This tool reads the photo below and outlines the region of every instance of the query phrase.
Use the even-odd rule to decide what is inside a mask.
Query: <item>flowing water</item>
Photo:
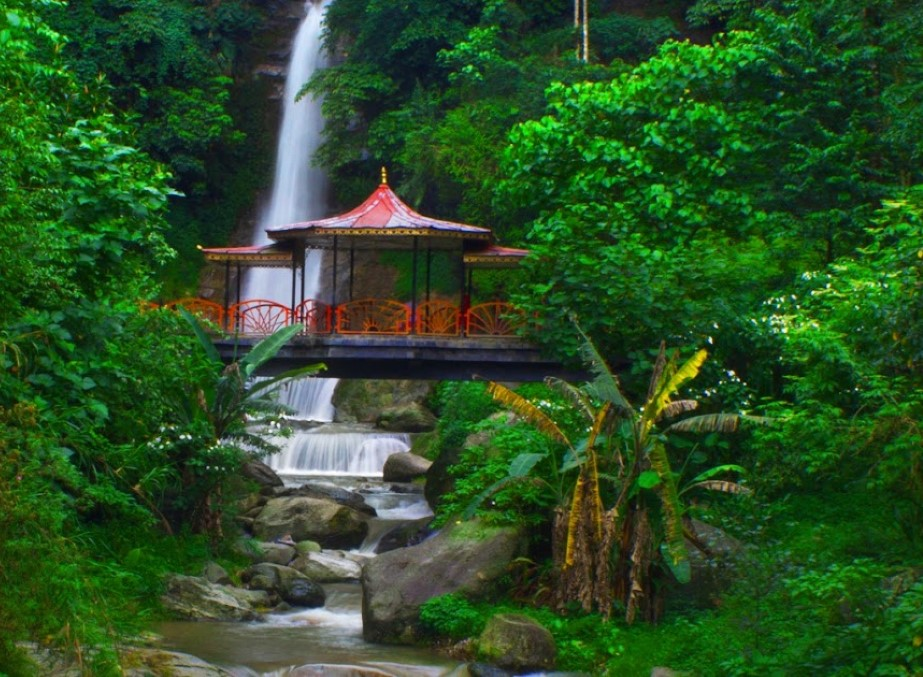
[[[313,165],[313,157],[322,140],[323,122],[322,99],[308,95],[296,101],[298,92],[317,70],[326,66],[325,52],[322,48],[323,16],[331,0],[307,0],[305,7],[305,16],[294,37],[282,104],[281,119],[271,197],[252,235],[252,244],[269,244],[265,228],[323,217],[326,211],[328,182],[324,172]],[[318,421],[332,421],[334,412],[331,402],[337,379],[312,378],[303,380],[286,390],[283,400],[303,418]],[[291,302],[291,270],[271,268],[250,268],[247,272],[243,285],[245,299],[267,299],[287,305]],[[321,294],[320,273],[323,262],[323,252],[311,249],[307,254],[303,272],[305,298],[319,298]]]
[[[221,666],[236,676],[307,677],[317,675],[334,675],[377,674],[399,677],[433,677],[454,674],[458,665],[422,648],[373,645],[362,640],[361,589],[358,583],[326,584],[327,600],[325,607],[267,614],[264,623],[218,623],[170,622],[158,626],[165,648],[186,652]],[[381,537],[398,524],[429,518],[432,514],[420,491],[400,492],[370,480],[380,476],[387,455],[408,450],[410,440],[407,434],[377,432],[366,426],[333,424],[335,379],[309,378],[289,385],[279,395],[293,411],[297,432],[290,438],[281,440],[282,451],[267,460],[290,486],[307,481],[330,483],[360,491],[379,515],[369,521],[369,536],[357,552],[371,557]],[[296,103],[296,92],[324,62],[321,44],[323,14],[331,0],[307,1],[305,18],[296,33],[286,85],[272,197],[253,236],[254,244],[267,244],[264,228],[325,216],[327,182],[322,172],[311,166],[311,159],[320,142],[323,121],[318,100],[307,97]],[[245,281],[246,299],[263,298],[289,304],[292,274],[285,270],[251,268]],[[309,252],[305,267],[305,298],[319,298],[322,293],[320,284],[321,252]],[[325,422],[312,428],[306,422]]]

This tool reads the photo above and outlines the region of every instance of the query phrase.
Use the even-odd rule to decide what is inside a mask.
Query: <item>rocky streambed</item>
[[[514,558],[524,553],[525,537],[516,530],[466,522],[432,535],[424,529],[430,515],[420,484],[359,481],[351,489],[318,480],[287,488],[269,468],[256,466],[249,471],[264,487],[245,501],[239,519],[249,534],[235,545],[251,562],[242,571],[228,572],[212,562],[199,576],[172,576],[162,602],[179,619],[159,625],[162,647],[211,662],[215,672],[204,672],[198,664],[192,673],[174,670],[171,675],[443,675],[485,674],[427,648],[419,617],[421,605],[430,598],[451,592],[463,592],[474,597],[490,595]],[[490,674],[516,674],[553,665],[554,643],[545,635],[544,648],[530,645],[529,658],[499,659],[509,671]],[[406,480],[410,465],[425,473],[427,463],[404,452],[392,463]]]

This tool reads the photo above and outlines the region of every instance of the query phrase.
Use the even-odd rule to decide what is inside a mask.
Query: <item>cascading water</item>
[[[327,65],[321,39],[324,12],[330,0],[319,2],[307,0],[305,17],[298,29],[293,44],[285,87],[274,177],[271,198],[253,235],[254,244],[269,244],[265,228],[321,217],[326,209],[327,181],[323,171],[313,166],[313,156],[321,141],[323,122],[320,99],[310,96],[296,100],[299,89],[320,68]],[[332,421],[334,414],[332,399],[337,380],[314,378],[294,383],[279,391],[283,401],[301,418],[316,421]],[[288,271],[265,268],[254,268],[249,270],[243,285],[246,299],[267,299],[286,304],[290,302],[291,279]],[[320,294],[320,272],[322,265],[322,252],[313,250],[307,254],[304,270],[305,298],[317,298]]]
[[[254,244],[268,244],[265,228],[323,217],[326,210],[327,179],[324,173],[313,165],[313,156],[321,142],[323,123],[320,98],[309,96],[296,100],[299,90],[326,61],[322,43],[323,15],[332,0],[308,0],[305,6],[306,14],[295,36],[285,88],[274,178],[270,200],[253,235]],[[380,475],[387,454],[407,450],[408,437],[352,431],[348,434],[326,430],[300,431],[284,442],[282,452],[270,457],[269,463],[278,473],[290,475],[323,474]],[[335,413],[332,401],[337,379],[309,378],[294,382],[280,389],[280,398],[294,413],[296,419],[319,422],[332,422]],[[254,268],[249,270],[243,285],[246,299],[267,299],[288,305],[291,297],[291,277],[287,270]],[[322,294],[320,279],[322,251],[308,251],[304,269],[305,298],[319,298]]]

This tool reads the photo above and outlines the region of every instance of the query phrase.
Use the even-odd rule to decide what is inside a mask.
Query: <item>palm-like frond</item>
[[[487,389],[489,394],[499,403],[508,408],[528,422],[545,435],[562,442],[573,450],[573,446],[568,438],[552,419],[543,411],[528,400],[501,384],[494,382],[490,382]]]
[[[662,417],[671,418],[687,412],[695,410],[699,404],[696,400],[687,399],[685,400],[678,400],[669,402],[664,408],[662,413]]]
[[[645,403],[642,415],[642,434],[646,434],[662,415],[665,408],[670,401],[670,397],[677,392],[684,383],[694,378],[698,373],[707,356],[707,351],[700,350],[680,367],[671,373],[667,369],[661,379],[661,383],[654,388],[655,395]]]
[[[326,369],[326,365],[319,363],[300,367],[285,372],[275,376],[254,382],[250,387],[248,392],[251,397],[268,390],[298,379],[312,376]]]
[[[596,396],[603,401],[610,402],[620,409],[631,410],[631,405],[621,392],[616,376],[612,373],[607,364],[590,339],[579,326],[574,323],[583,340],[579,350],[583,360],[593,374],[592,389]]]
[[[212,362],[221,363],[221,358],[210,337],[202,326],[199,320],[183,307],[179,305],[178,310],[181,316],[190,326],[193,330],[200,344],[208,357]]]
[[[652,445],[649,454],[651,468],[660,476],[661,482],[654,488],[660,498],[664,516],[664,527],[668,564],[679,582],[684,583],[688,582],[688,554],[683,537],[682,510],[679,494],[664,445],[658,441]]]
[[[276,355],[280,348],[303,329],[300,325],[291,325],[282,328],[257,343],[244,357],[240,362],[245,378],[250,378],[262,364]]]
[[[588,422],[592,422],[594,418],[593,408],[588,396],[582,389],[556,377],[545,377],[545,384],[560,394],[576,408],[584,414]]]
[[[688,485],[683,489],[683,493],[696,488],[706,489],[706,490],[737,494],[749,494],[751,489],[739,483],[727,480],[706,480],[708,481],[696,482]]]
[[[695,416],[678,421],[664,428],[664,432],[690,432],[694,433],[713,432],[733,432],[737,430],[741,417],[732,413],[715,413]]]

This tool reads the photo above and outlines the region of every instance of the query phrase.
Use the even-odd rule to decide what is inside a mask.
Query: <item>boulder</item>
[[[295,546],[296,553],[299,555],[303,555],[307,553],[318,552],[322,551],[320,544],[314,541],[306,540],[297,542]]]
[[[497,614],[489,619],[479,639],[478,650],[480,658],[505,669],[517,672],[544,671],[553,668],[555,660],[556,650],[554,639],[549,631],[536,621],[523,614]]]
[[[119,650],[119,656],[123,677],[149,677],[156,675],[175,677],[233,677],[233,673],[188,654],[156,648],[132,647],[125,647]],[[35,671],[31,674],[61,677],[79,677],[87,674],[85,665],[78,665],[73,658],[37,645],[21,645],[34,664]]]
[[[463,450],[479,447],[487,458],[501,452],[493,447],[493,439],[502,425],[511,425],[516,419],[515,413],[507,412],[499,412],[494,414],[488,419],[495,424],[468,436],[461,447],[445,447],[427,471],[425,481],[425,496],[429,504],[434,510],[439,506],[442,497],[454,489],[455,479],[449,470],[459,462]]]
[[[245,621],[261,619],[260,614],[256,612],[250,604],[244,603],[229,592],[229,588],[211,583],[202,578],[178,575],[168,577],[165,593],[161,597],[163,607],[179,618],[193,620]]]
[[[418,545],[385,553],[367,562],[362,573],[362,602],[363,636],[367,641],[400,644],[412,643],[422,635],[419,623],[419,611],[422,604],[433,597],[459,591],[473,598],[488,596],[494,591],[497,580],[506,573],[510,562],[525,551],[525,538],[521,531],[511,527],[495,527],[472,521],[454,525]]]
[[[259,553],[254,555],[251,559],[257,563],[266,562],[281,565],[287,565],[296,557],[296,547],[291,545],[274,542],[262,542],[256,545]]]
[[[433,517],[424,517],[414,520],[399,524],[384,533],[375,547],[374,552],[380,554],[420,543],[433,532],[427,528]]]
[[[733,581],[736,556],[742,553],[744,547],[741,543],[718,528],[697,520],[691,520],[689,531],[695,538],[699,545],[705,548],[706,552],[687,539],[686,543],[691,569],[691,581],[684,585],[678,585],[665,597],[672,608],[712,608]]]
[[[334,393],[333,403],[335,407],[337,421],[374,423],[380,411],[396,406],[425,401],[432,391],[432,381],[343,379],[339,382]]]
[[[376,426],[385,431],[414,433],[431,431],[435,429],[437,420],[434,414],[421,404],[417,402],[389,407],[381,411],[376,420]]]
[[[416,455],[410,452],[401,452],[389,455],[383,467],[383,482],[409,482],[425,476],[427,471],[432,464],[429,460]]]
[[[355,510],[331,500],[299,496],[289,496],[270,499],[254,522],[253,528],[256,536],[263,540],[270,540],[290,533],[295,541],[313,540],[326,548],[347,548],[356,547],[361,544],[368,532],[368,525],[364,516]]]
[[[300,572],[290,567],[267,563],[260,563],[252,566],[243,572],[242,577],[252,590],[261,590],[279,598],[290,605],[304,607],[319,607],[324,605],[326,597],[322,587]]]
[[[297,488],[287,490],[278,496],[300,496],[330,500],[370,516],[376,516],[375,509],[367,504],[364,496],[359,492],[320,482],[308,482]]]
[[[251,460],[244,464],[242,468],[242,472],[244,476],[252,480],[261,487],[279,487],[284,486],[283,480],[278,475],[275,471],[266,464],[257,460]]]
[[[300,555],[289,565],[294,569],[302,573],[315,582],[320,583],[359,580],[363,567],[355,561],[347,557],[340,551],[324,551],[322,552],[311,552]]]
[[[211,583],[223,585],[230,585],[232,582],[229,575],[225,569],[215,562],[210,561],[206,563],[201,576]]]

